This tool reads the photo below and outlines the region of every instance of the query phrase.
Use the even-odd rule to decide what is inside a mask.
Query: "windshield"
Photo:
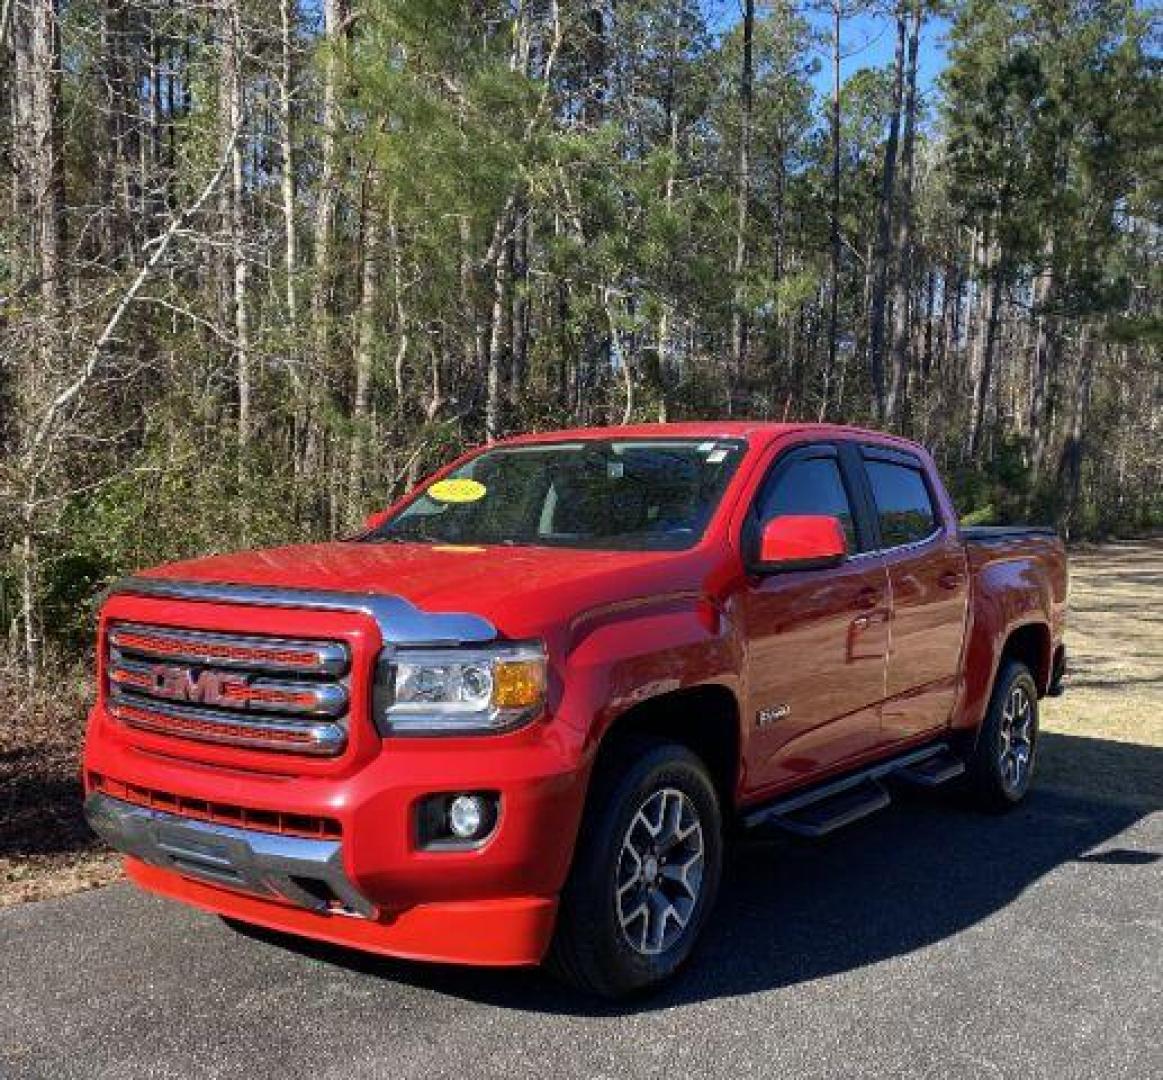
[[[467,545],[504,544],[627,550],[674,550],[690,547],[699,540],[746,447],[740,440],[689,440],[592,441],[501,447],[483,452],[430,486],[418,497],[362,539],[371,542],[430,542]]]

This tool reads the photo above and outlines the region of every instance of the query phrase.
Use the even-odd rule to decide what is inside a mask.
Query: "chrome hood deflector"
[[[426,612],[399,596],[364,593],[314,590],[308,588],[278,587],[143,577],[127,577],[112,585],[107,595],[134,595],[201,602],[323,611],[348,611],[367,615],[377,623],[386,645],[417,645],[474,644],[492,641],[498,637],[496,628],[486,619],[470,613]]]

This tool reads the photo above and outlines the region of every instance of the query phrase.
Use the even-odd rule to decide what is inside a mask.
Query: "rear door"
[[[876,746],[881,739],[879,708],[884,694],[888,614],[887,575],[883,564],[871,551],[874,539],[864,514],[859,511],[852,464],[836,444],[812,444],[783,453],[765,479],[751,509],[747,527],[754,535],[765,522],[783,514],[825,514],[838,517],[844,526],[850,555],[839,567],[748,576],[739,600],[748,649],[746,668],[748,720],[752,725],[747,754],[751,790],[760,791],[800,781],[828,770]]]
[[[877,533],[877,546],[887,571],[891,600],[886,695],[881,721],[887,742],[905,741],[942,727],[948,720],[956,694],[968,603],[968,576],[964,548],[953,524],[942,519],[939,500],[922,461],[913,454],[892,448],[863,446],[861,455]]]

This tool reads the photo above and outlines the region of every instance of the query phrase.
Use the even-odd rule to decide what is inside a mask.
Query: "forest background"
[[[1070,538],[1144,533],[1163,524],[1161,252],[1162,109],[1158,13],[1131,0],[924,0],[695,3],[691,0],[0,0],[0,652],[6,685],[58,685],[90,646],[94,600],[108,581],[135,567],[213,550],[342,535],[464,446],[528,429],[701,417],[843,420],[903,432],[932,449],[967,520],[1053,522]]]

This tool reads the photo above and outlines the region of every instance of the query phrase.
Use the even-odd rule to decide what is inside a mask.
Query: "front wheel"
[[[659,739],[624,738],[606,751],[595,775],[570,878],[564,891],[550,961],[555,971],[578,988],[610,999],[651,988],[673,975],[689,958],[715,900],[722,872],[723,850],[721,813],[715,787],[703,762],[685,747]]]
[[[978,800],[988,810],[1006,810],[1019,803],[1028,791],[1035,767],[1039,724],[1037,687],[1028,668],[1020,662],[1010,661],[999,670],[990,703],[969,764],[969,781]]]

